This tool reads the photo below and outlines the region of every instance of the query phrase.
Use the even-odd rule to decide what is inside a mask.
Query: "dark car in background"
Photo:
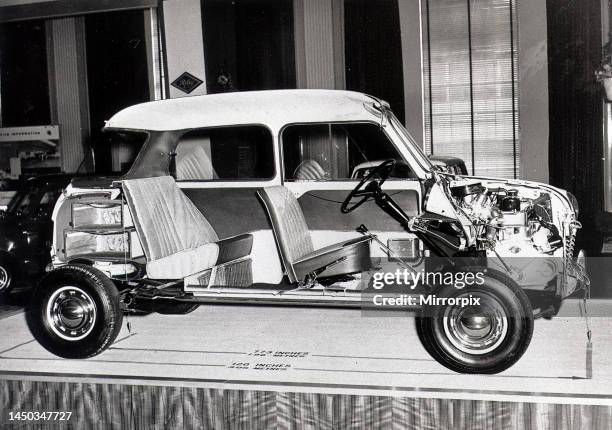
[[[442,170],[444,172],[457,175],[468,175],[467,168],[464,161],[460,158],[456,157],[439,155],[429,155],[428,158],[435,166],[439,166]]]
[[[9,203],[5,211],[0,211],[0,297],[6,296],[15,286],[27,286],[31,280],[39,278],[44,272],[45,267],[50,261],[49,247],[51,242],[53,225],[51,219],[54,204],[64,188],[69,184],[72,176],[65,174],[52,174],[24,179],[19,185],[17,191]]]

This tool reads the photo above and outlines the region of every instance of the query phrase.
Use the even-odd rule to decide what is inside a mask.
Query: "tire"
[[[160,314],[167,315],[185,315],[190,313],[198,309],[200,305],[198,303],[184,302],[177,302],[172,301],[168,302],[162,302],[156,303],[155,307],[155,311]]]
[[[0,256],[0,297],[6,297],[14,287],[15,275],[11,266],[10,261],[6,257]]]
[[[441,305],[425,308],[416,320],[417,332],[424,347],[436,361],[448,368],[459,373],[477,374],[494,374],[506,370],[518,361],[527,349],[533,334],[534,318],[530,303],[524,291],[509,277],[497,271],[486,269],[467,268],[463,272],[483,273],[484,283],[459,289],[452,286],[442,288],[435,293],[438,298],[480,297],[480,306]]]
[[[119,334],[122,325],[123,313],[120,306],[118,290],[112,280],[95,268],[81,264],[68,264],[52,271],[43,278],[35,289],[28,314],[28,323],[34,336],[43,347],[55,355],[65,358],[86,358],[98,355],[110,346]]]

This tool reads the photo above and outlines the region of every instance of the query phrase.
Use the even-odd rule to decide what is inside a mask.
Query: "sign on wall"
[[[9,177],[16,178],[25,172],[36,173],[55,171],[60,171],[60,159],[59,144],[60,134],[58,125],[46,125],[42,126],[10,127],[0,128],[0,177]]]
[[[175,80],[170,84],[174,87],[186,93],[189,94],[204,82],[188,72],[184,72]]]

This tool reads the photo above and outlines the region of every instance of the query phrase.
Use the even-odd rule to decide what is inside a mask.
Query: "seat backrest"
[[[314,251],[313,245],[309,230],[299,203],[290,190],[282,186],[274,186],[261,189],[257,192],[265,206],[271,221],[276,241],[290,281],[295,283],[297,279],[293,266],[293,263],[299,260],[304,256]]]
[[[218,176],[212,164],[210,153],[210,139],[200,139],[188,138],[181,141],[177,147],[176,164],[176,178],[180,180],[208,180],[217,179]]]
[[[294,175],[294,180],[322,180],[326,178],[326,173],[319,163],[315,160],[307,159],[300,164],[297,168]]]
[[[127,180],[122,181],[123,192],[146,257],[148,261],[156,260],[176,253],[185,250],[193,249],[199,246],[218,241],[218,236],[210,224],[204,216],[187,197],[177,185],[173,178],[169,176]]]

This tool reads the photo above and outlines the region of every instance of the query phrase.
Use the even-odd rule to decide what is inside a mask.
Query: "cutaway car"
[[[51,269],[38,285],[28,317],[34,336],[46,349],[62,357],[85,358],[101,353],[115,340],[126,312],[188,313],[204,302],[357,307],[371,310],[380,294],[437,298],[408,308],[415,313],[418,334],[429,354],[446,367],[464,373],[498,373],[516,363],[530,343],[535,317],[556,315],[562,299],[588,286],[581,253],[574,249],[578,209],[573,195],[545,184],[516,180],[466,177],[442,171],[433,165],[383,100],[355,92],[314,90],[284,90],[199,96],[145,103],[124,109],[107,121],[104,131],[117,140],[142,145],[128,173],[118,179],[76,179],[64,192],[53,212],[54,232]],[[396,284],[380,290],[371,283],[376,273],[396,271],[480,274],[482,282],[477,285],[443,285],[437,281],[423,281],[408,289]],[[457,304],[468,297],[479,299],[466,306]]]

